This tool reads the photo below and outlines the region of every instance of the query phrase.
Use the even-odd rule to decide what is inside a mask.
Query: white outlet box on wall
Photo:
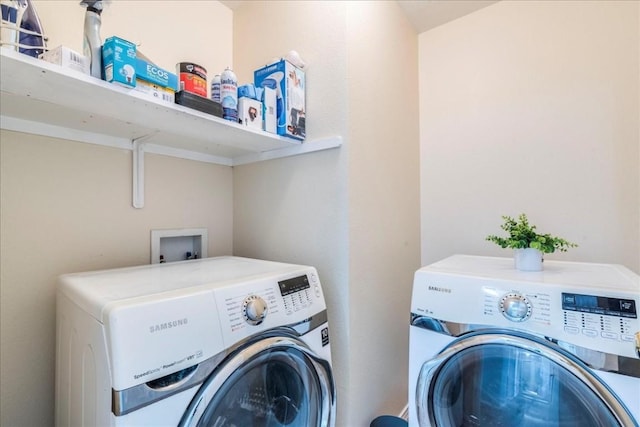
[[[172,262],[198,258],[207,258],[208,237],[206,228],[187,228],[185,229],[173,229],[151,230],[151,263]]]

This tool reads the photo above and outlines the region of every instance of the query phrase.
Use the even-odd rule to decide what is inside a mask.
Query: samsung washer
[[[332,371],[326,306],[317,271],[312,267],[235,257],[221,257],[182,262],[66,275],[60,278],[57,299],[56,426],[200,426],[329,427],[335,424],[335,389]]]
[[[490,426],[637,427],[640,417],[640,324],[638,318],[640,299],[640,277],[624,267],[616,265],[545,261],[542,272],[521,272],[514,269],[513,259],[456,255],[418,270],[415,274],[411,307],[409,372],[409,425],[413,427]]]

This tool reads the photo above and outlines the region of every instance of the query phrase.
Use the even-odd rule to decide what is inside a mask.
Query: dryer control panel
[[[562,292],[562,303],[564,330],[567,334],[581,335],[592,338],[601,337],[608,340],[634,342],[633,320],[637,319],[637,309],[635,299],[619,298]]]

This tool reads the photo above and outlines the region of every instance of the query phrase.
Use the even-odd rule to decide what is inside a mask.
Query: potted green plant
[[[525,271],[538,271],[542,270],[543,254],[558,251],[565,252],[572,247],[577,247],[577,244],[569,242],[563,238],[553,236],[549,234],[541,234],[536,231],[536,226],[529,224],[528,219],[524,213],[519,215],[517,220],[508,216],[502,216],[504,222],[500,227],[508,233],[508,237],[502,237],[495,235],[486,236],[486,240],[493,242],[504,248],[510,248],[515,250],[515,263],[517,269]]]

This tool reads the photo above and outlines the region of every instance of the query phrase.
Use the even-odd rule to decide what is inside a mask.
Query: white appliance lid
[[[640,276],[636,274],[622,265],[544,260],[543,271],[535,272],[528,272],[520,271],[515,268],[513,258],[490,257],[466,255],[454,255],[417,270],[449,274],[498,279],[521,282],[544,283],[563,285],[571,285],[583,287],[624,291],[640,292]]]
[[[98,320],[102,322],[102,312],[105,307],[115,302],[128,300],[173,292],[179,292],[184,289],[205,286],[214,289],[253,279],[270,275],[280,275],[304,270],[310,267],[246,258],[228,256],[161,264],[157,264],[98,271],[69,274],[61,276],[59,280],[59,290]]]

